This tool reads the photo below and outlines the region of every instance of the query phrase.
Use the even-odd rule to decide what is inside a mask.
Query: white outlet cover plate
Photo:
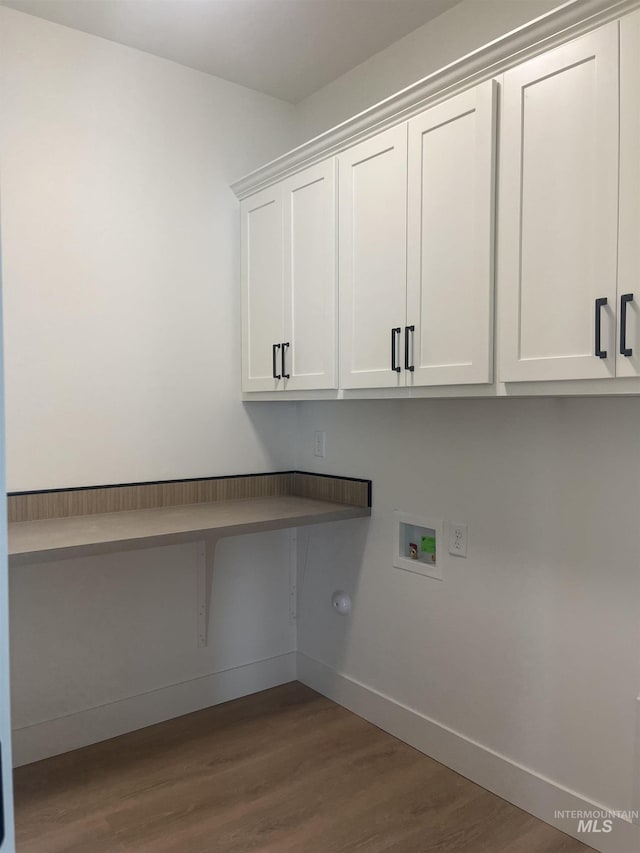
[[[449,523],[448,528],[448,550],[451,555],[459,557],[467,557],[468,528],[466,524],[456,523]]]

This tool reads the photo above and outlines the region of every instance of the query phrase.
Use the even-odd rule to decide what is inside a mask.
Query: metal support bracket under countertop
[[[208,646],[208,630],[212,598],[215,552],[219,536],[198,542],[197,569],[197,646],[201,648]]]

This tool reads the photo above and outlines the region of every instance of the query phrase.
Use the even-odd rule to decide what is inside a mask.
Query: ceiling
[[[460,0],[0,0],[3,5],[160,56],[291,102],[296,103],[400,38],[456,4]]]

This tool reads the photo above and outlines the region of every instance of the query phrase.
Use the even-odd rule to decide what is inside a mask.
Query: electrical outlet
[[[316,430],[314,437],[314,455],[317,457],[325,457],[325,450],[326,446],[325,441],[325,431]]]
[[[448,547],[449,553],[455,556],[463,557],[467,557],[467,525],[463,524],[456,524],[450,523],[449,528]]]

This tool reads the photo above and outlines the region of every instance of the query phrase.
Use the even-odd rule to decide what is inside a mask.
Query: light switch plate
[[[320,457],[324,458],[326,454],[326,440],[324,431],[316,430],[314,436],[314,454],[316,457]]]

